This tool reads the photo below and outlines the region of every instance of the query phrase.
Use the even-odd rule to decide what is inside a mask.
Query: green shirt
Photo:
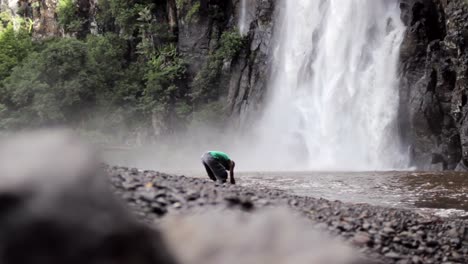
[[[210,155],[217,160],[227,168],[231,167],[230,166],[231,160],[227,154],[223,152],[217,151],[209,151]]]

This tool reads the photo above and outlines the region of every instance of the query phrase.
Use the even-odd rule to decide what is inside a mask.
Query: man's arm
[[[234,177],[234,172],[235,162],[231,160],[230,173],[230,183],[232,184],[236,184]]]

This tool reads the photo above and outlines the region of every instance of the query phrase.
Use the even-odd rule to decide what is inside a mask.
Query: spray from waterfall
[[[276,44],[273,57],[273,72],[269,89],[270,97],[263,116],[259,122],[257,133],[258,143],[254,151],[254,156],[269,156],[263,167],[270,169],[360,170],[381,170],[407,167],[407,155],[400,141],[396,120],[399,104],[397,67],[400,47],[405,29],[400,18],[400,12],[397,0],[325,0],[321,1],[297,0],[285,1],[276,35]]]

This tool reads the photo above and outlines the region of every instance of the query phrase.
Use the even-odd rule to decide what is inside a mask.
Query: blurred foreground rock
[[[280,209],[260,210],[253,214],[237,211],[228,211],[210,210],[206,212],[187,215],[171,215],[164,218],[162,225],[162,229],[169,243],[182,263],[191,264],[235,264],[239,263],[246,264],[257,264],[261,263],[276,264],[354,264],[372,263],[359,258],[356,250],[337,239],[333,239],[321,230],[314,229],[310,222],[300,217],[290,210]]]
[[[106,263],[119,264],[174,263],[163,243],[159,233],[136,221],[133,217],[114,197],[108,186],[106,177],[101,171],[96,153],[81,143],[70,133],[63,131],[42,131],[33,133],[24,133],[0,142],[0,264],[65,264]]]

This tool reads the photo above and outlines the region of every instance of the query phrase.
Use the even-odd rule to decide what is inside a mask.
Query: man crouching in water
[[[230,183],[235,185],[234,172],[235,162],[229,158],[229,157],[226,153],[218,151],[210,151],[203,154],[201,158],[204,166],[210,179],[214,181],[218,181],[222,183],[226,182],[228,177],[227,172],[229,169]]]

